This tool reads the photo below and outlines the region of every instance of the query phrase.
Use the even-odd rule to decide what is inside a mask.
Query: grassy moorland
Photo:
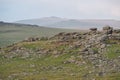
[[[32,50],[32,51],[28,58],[28,56],[21,57],[21,55],[15,56],[14,55],[20,54],[19,53],[15,54],[13,53],[7,54],[9,53],[0,53],[0,65],[1,63],[0,70],[0,79],[5,80],[93,80],[91,79],[100,80],[119,80],[120,78],[120,73],[111,73],[104,75],[99,75],[101,74],[97,72],[99,72],[102,70],[99,68],[93,68],[94,66],[87,58],[85,59],[82,58],[82,54],[78,54],[78,53],[80,49],[78,48],[69,50],[69,45],[56,45],[55,43],[51,43],[51,41],[38,41],[36,42],[27,42],[19,43],[16,45],[14,46],[24,48],[27,50]],[[41,54],[36,52],[38,48],[52,50],[49,54]],[[8,48],[4,48],[4,49],[6,52],[12,49],[14,47],[10,47]],[[61,54],[55,54],[55,51],[53,50],[56,50],[60,52],[64,52]],[[108,56],[110,56],[110,57],[114,55],[114,53],[108,53],[107,57]],[[9,58],[5,57],[9,54]],[[69,60],[71,60],[71,62],[65,62]],[[79,63],[74,63],[74,60],[77,62]],[[14,57],[10,58],[10,56],[12,56]],[[110,51],[112,50],[108,48]],[[120,53],[119,55],[115,56],[120,56]],[[115,48],[111,49],[114,50],[114,49]],[[25,54],[25,52],[23,53],[24,54]],[[117,44],[116,46],[118,46]],[[22,51],[21,53],[22,55]],[[73,62],[72,61],[73,59]]]
[[[12,44],[16,42],[18,42],[25,39],[25,38],[32,37],[37,37],[35,36],[40,37],[44,37],[42,36],[46,37],[50,37],[60,32],[73,32],[78,30],[63,29],[51,28],[39,27],[35,25],[27,25],[19,24],[5,23],[0,23],[0,47]]]
[[[0,79],[3,80],[120,80],[120,57],[119,59],[120,53],[120,41],[118,40],[111,40],[109,39],[105,41],[107,42],[101,42],[100,38],[103,39],[102,35],[101,37],[102,32],[101,34],[97,34],[97,38],[94,43],[94,35],[77,33],[65,33],[63,34],[59,34],[55,36],[48,40],[39,40],[30,42],[28,41],[20,42],[11,46],[2,48],[0,51]],[[89,46],[87,45],[90,41],[93,42],[90,46],[89,49],[90,50],[84,49],[84,46]],[[102,49],[102,53],[100,48],[101,44],[106,45],[106,47]]]

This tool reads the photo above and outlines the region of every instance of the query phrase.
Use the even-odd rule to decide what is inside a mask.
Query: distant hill
[[[53,25],[55,23],[63,21],[66,21],[68,19],[56,17],[52,16],[54,17],[46,17],[38,19],[30,19],[24,20],[16,21],[16,23],[29,24],[34,24],[42,26]]]
[[[106,25],[109,25],[116,28],[120,28],[119,24],[120,26],[120,21],[116,20],[104,19],[106,20],[102,19],[104,20],[100,19],[95,19],[97,20],[93,19],[85,20],[72,19],[68,19],[56,17],[43,17],[45,18],[36,19],[32,19],[24,20],[16,21],[16,23],[21,23],[28,24],[37,25],[50,27],[57,28],[65,28],[80,29],[87,29],[93,27],[101,28],[102,27]]]
[[[34,36],[40,37],[44,36],[46,37],[50,37],[60,32],[73,32],[78,30],[63,29],[53,28],[49,28],[35,25],[21,24],[16,23],[12,23],[0,22],[0,47],[12,44],[13,43],[18,42],[25,39],[25,38],[32,37],[36,37]]]

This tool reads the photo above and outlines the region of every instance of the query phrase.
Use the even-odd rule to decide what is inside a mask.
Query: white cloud
[[[111,9],[111,15],[118,17],[120,17],[120,8],[116,6],[113,6]]]
[[[79,13],[82,13],[86,15],[87,16],[93,16],[97,17],[95,16],[96,14],[98,18],[101,17],[103,17],[98,15],[110,16],[109,17],[109,18],[112,17],[112,18],[117,16],[118,17],[120,18],[120,3],[114,2],[112,1],[114,0],[109,1],[111,0],[103,0],[105,1],[99,0],[89,0],[91,1],[86,2],[88,1],[82,1],[84,2],[79,1],[77,4],[77,11],[78,9]],[[115,0],[118,1],[120,2],[120,0]]]
[[[7,9],[0,13],[0,17],[6,18],[6,15],[9,18],[13,17],[18,18],[25,17],[27,18],[43,16],[60,16],[72,18],[103,18],[108,18],[119,19],[120,21],[120,0],[0,0],[0,11],[4,9]],[[13,13],[17,13],[15,14],[13,16]],[[23,15],[25,14],[26,16]],[[2,13],[2,17],[1,15]],[[27,15],[28,14],[30,15]],[[19,15],[21,16],[18,16]]]

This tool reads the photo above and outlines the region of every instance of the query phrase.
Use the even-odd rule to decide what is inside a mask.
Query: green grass
[[[17,79],[26,80],[36,80],[40,79],[40,80],[44,79],[51,80],[69,80],[78,79],[78,80],[82,79],[82,77],[87,71],[84,66],[79,66],[72,63],[64,64],[65,61],[69,59],[70,59],[71,56],[73,56],[72,52],[76,52],[78,50],[71,50],[70,53],[65,53],[60,55],[56,58],[55,56],[51,54],[45,55],[38,57],[38,55],[34,56],[30,56],[30,57],[24,59],[19,57],[11,58],[13,59],[2,58],[3,53],[2,55],[1,53],[0,60],[0,64],[3,64],[0,67],[0,78],[4,79],[5,80],[13,80]],[[17,44],[17,46],[21,46],[28,49],[33,49],[33,50],[37,48],[37,47],[46,48],[48,49],[52,47],[50,46],[56,46],[53,44],[49,43],[49,41],[40,41],[36,42],[25,42]],[[59,45],[59,46],[55,48],[59,51],[66,49],[69,47],[65,47],[68,45]],[[78,54],[74,54],[74,56],[78,56]],[[8,53],[4,53],[5,56]],[[8,78],[11,76],[12,76],[12,78]],[[8,48],[7,50],[9,50]],[[33,65],[35,66],[32,66]],[[24,75],[25,74],[27,75]]]
[[[52,48],[57,50],[59,51],[66,50],[68,51],[61,54],[57,57],[54,56],[56,55],[50,54],[39,56],[38,55],[34,56],[34,52],[30,57],[24,58],[19,57],[21,56],[17,56],[13,58],[5,58],[2,56],[9,54],[7,53],[3,53],[5,54],[0,53],[0,79],[7,80],[87,80],[91,79],[100,80],[119,80],[120,78],[120,73],[117,73],[109,74],[105,76],[99,77],[101,76],[96,76],[96,74],[90,74],[89,73],[89,71],[93,71],[93,66],[86,58],[85,60],[78,56],[82,56],[80,54],[76,54],[79,52],[79,48],[67,50],[69,49],[68,45],[63,44],[61,45],[56,45],[56,43],[51,43],[48,41],[39,41],[35,42],[26,42],[18,43],[16,46],[22,47],[28,49],[36,50],[37,48],[41,48],[52,49]],[[77,61],[81,61],[81,62],[85,61],[86,63],[87,64],[79,65],[78,65],[74,63],[63,63],[66,61],[70,59],[73,58]],[[120,46],[118,45],[108,46],[108,50],[115,49],[120,49]],[[12,47],[8,47],[10,48],[4,48],[5,51],[12,49]],[[87,75],[88,74],[90,75],[87,76],[89,76],[88,78],[83,76]],[[111,54],[109,50],[108,56],[112,55]],[[97,48],[93,49],[96,50],[96,49]],[[96,71],[98,71],[97,69]],[[86,68],[87,67],[89,68]]]
[[[50,80],[89,80],[89,78],[95,78],[97,80],[119,80],[120,78],[119,76],[120,74],[118,73],[113,74],[101,77],[100,77],[93,75],[87,79],[86,77],[82,77],[86,74],[91,70],[90,68],[88,69],[85,68],[85,66],[89,66],[88,64],[81,66],[76,65],[71,63],[67,64],[63,64],[63,60],[64,62],[67,58],[68,60],[72,54],[64,54],[62,55],[57,58],[54,57],[50,55],[44,56],[43,56],[40,58],[28,58],[24,59],[18,58],[8,59],[10,60],[5,59],[1,60],[4,62],[0,62],[3,64],[0,67],[0,78],[4,80],[17,80],[15,79],[22,80],[40,80],[38,79],[43,80],[43,79]]]
[[[3,79],[7,80],[9,78],[7,77],[13,74],[16,74],[14,78],[13,76],[13,80],[18,79],[26,80],[30,80],[34,79],[36,80],[44,78],[47,78],[49,80],[54,80],[52,79],[59,80],[61,78],[66,80],[70,80],[78,78],[79,80],[81,75],[82,77],[82,74],[78,72],[84,67],[80,67],[73,64],[63,64],[63,60],[64,61],[72,55],[70,54],[65,54],[63,55],[62,55],[57,58],[54,57],[49,55],[48,56],[44,56],[40,58],[36,58],[32,59],[30,58],[24,59],[16,58],[8,60],[3,60],[4,64],[3,62],[1,66],[0,67],[0,77]],[[69,75],[71,74],[73,73],[77,74],[74,76]],[[27,75],[26,77],[23,73],[26,73]],[[33,65],[35,66],[30,66]],[[29,74],[32,73],[34,74]]]
[[[116,58],[120,56],[120,45],[118,44],[112,44],[111,46],[107,47],[106,56],[110,59],[112,59]]]

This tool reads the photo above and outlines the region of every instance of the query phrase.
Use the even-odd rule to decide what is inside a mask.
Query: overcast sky
[[[65,18],[80,19],[113,19],[120,20],[120,0],[0,0],[0,21],[14,21],[26,19],[30,19],[37,18],[53,16],[61,17]]]

